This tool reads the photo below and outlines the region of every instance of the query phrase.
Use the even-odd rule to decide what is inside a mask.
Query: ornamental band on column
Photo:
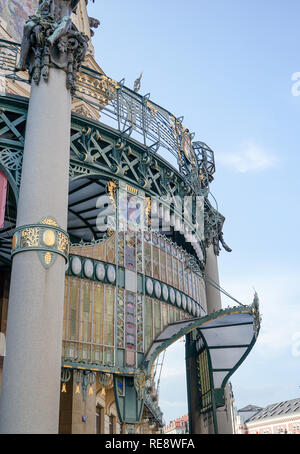
[[[18,71],[28,70],[30,80],[38,84],[41,79],[48,80],[50,67],[56,67],[65,71],[67,75],[66,82],[67,87],[73,94],[76,90],[76,76],[80,66],[84,59],[88,48],[88,36],[80,32],[73,23],[71,17],[72,13],[76,11],[79,0],[40,0],[36,15],[30,16],[24,27],[24,32],[22,42],[20,59],[16,69]]]

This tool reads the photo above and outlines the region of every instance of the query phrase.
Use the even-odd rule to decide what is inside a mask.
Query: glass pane
[[[172,268],[172,256],[169,254],[167,254],[167,280],[168,284],[173,285]]]
[[[153,256],[153,277],[157,279],[161,278],[160,277],[159,272],[159,250],[158,248],[153,246],[152,250]]]
[[[94,291],[94,337],[93,341],[95,344],[102,345],[103,343],[103,331],[104,309],[104,285],[102,284],[95,284]]]
[[[160,334],[161,330],[161,317],[160,304],[158,301],[154,300],[153,304],[154,308],[154,336],[155,338]]]
[[[105,307],[104,330],[104,345],[113,346],[114,344],[114,316],[115,294],[115,288],[110,286],[105,285]]]
[[[145,241],[144,244],[145,263],[145,274],[152,277],[152,267],[151,248],[151,243]]]
[[[167,281],[166,272],[166,253],[162,251],[160,251],[160,277],[161,281],[165,282]]]
[[[152,312],[152,305],[151,298],[146,297],[145,306],[145,350],[146,352],[149,348],[152,342],[153,337],[152,328],[153,319]]]
[[[79,314],[80,292],[80,280],[74,279],[72,279],[70,285],[70,303],[69,308],[70,306],[69,318],[70,322],[69,323],[69,338],[72,340],[78,340],[78,334]]]
[[[89,342],[91,341],[90,336],[90,319],[91,297],[90,292],[91,286],[90,282],[82,281],[82,303],[81,307],[82,311],[81,316],[81,327],[80,340],[85,342]]]
[[[126,239],[125,244],[125,267],[133,271],[136,271],[136,234],[128,228],[128,230],[125,234]]]

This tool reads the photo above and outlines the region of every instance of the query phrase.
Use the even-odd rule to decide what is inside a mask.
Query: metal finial
[[[134,85],[134,91],[137,92],[140,90],[141,86],[141,81],[143,73],[144,72],[141,72],[139,78],[135,80]]]

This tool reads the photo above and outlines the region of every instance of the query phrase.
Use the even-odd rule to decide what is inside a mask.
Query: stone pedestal
[[[53,265],[47,269],[42,264],[36,251],[24,251],[15,255],[13,259],[8,316],[6,352],[3,371],[0,410],[0,433],[58,433],[60,382],[62,329],[64,296],[65,259],[58,254]],[[20,194],[18,208],[17,227],[29,224],[36,224],[46,216],[54,218],[62,229],[66,230],[67,224],[71,106],[71,96],[66,87],[66,75],[63,71],[51,68],[48,82],[40,81],[39,85],[33,84],[28,112]]]

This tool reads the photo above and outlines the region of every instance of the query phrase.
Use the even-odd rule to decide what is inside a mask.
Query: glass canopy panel
[[[213,369],[232,369],[239,361],[246,352],[248,347],[242,348],[237,348],[229,347],[231,348],[210,349],[210,354],[212,366]]]
[[[233,325],[218,327],[219,326],[212,327],[209,329],[200,329],[209,347],[218,346],[244,345],[251,343],[253,335],[253,324],[252,322],[249,324],[244,324],[232,326]]]
[[[224,380],[238,364],[241,361],[245,358],[253,346],[256,336],[255,331],[256,315],[253,306],[244,306],[239,308],[223,310],[205,317],[191,319],[171,324],[154,340],[146,357],[146,361],[152,362],[155,356],[166,348],[172,343],[184,335],[196,329],[201,333],[210,356],[215,388],[220,388]]]
[[[214,388],[217,389],[222,387],[222,384],[225,378],[228,374],[231,371],[224,371],[220,372],[213,372],[213,374]]]
[[[227,326],[232,324],[235,325],[242,323],[251,323],[253,319],[252,315],[249,314],[247,310],[245,311],[239,312],[235,312],[228,315],[222,315],[217,318],[207,322],[203,324],[203,328],[206,328],[220,326],[226,325]],[[226,318],[225,324],[224,322],[223,324],[225,316]]]

